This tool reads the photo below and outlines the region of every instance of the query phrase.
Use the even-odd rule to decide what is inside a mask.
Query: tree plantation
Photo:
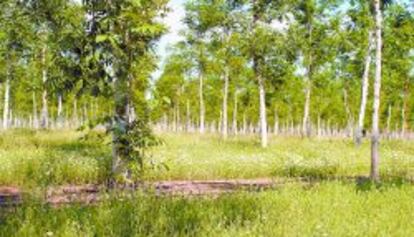
[[[0,236],[411,236],[414,232],[411,222],[414,217],[414,2],[410,0],[1,0],[0,5],[0,179]]]

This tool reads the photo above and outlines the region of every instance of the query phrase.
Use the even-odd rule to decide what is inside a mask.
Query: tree
[[[368,99],[369,79],[371,62],[372,60],[372,51],[374,47],[374,35],[371,22],[372,22],[372,14],[370,8],[371,4],[364,1],[358,1],[358,10],[351,12],[350,16],[354,19],[353,22],[356,25],[354,29],[355,33],[359,34],[363,32],[366,36],[366,44],[362,44],[366,48],[365,55],[364,66],[361,81],[361,91],[360,106],[358,116],[357,126],[355,132],[355,142],[358,147],[361,144],[364,126],[366,107]]]
[[[141,148],[148,144],[152,137],[147,126],[147,121],[143,118],[134,122],[130,123],[131,92],[130,87],[136,75],[130,74],[139,63],[140,58],[147,55],[153,44],[161,35],[164,31],[164,27],[156,19],[164,12],[166,1],[162,0],[156,1],[149,0],[143,1],[126,0],[121,2],[108,0],[103,1],[85,0],[84,4],[91,17],[89,31],[90,44],[86,46],[89,50],[86,61],[89,61],[90,69],[88,73],[99,75],[98,80],[104,84],[103,90],[113,89],[114,115],[111,120],[112,144],[112,185],[116,180],[131,181],[134,170],[139,172],[143,166]],[[94,79],[87,76],[88,81]],[[112,85],[107,84],[109,81]]]
[[[3,116],[3,129],[7,129],[10,124],[10,102],[12,91],[12,83],[14,80],[16,69],[18,66],[22,65],[22,60],[18,60],[24,57],[28,48],[28,42],[30,42],[32,37],[30,20],[27,16],[21,3],[14,1],[5,1],[0,4],[0,26],[2,29],[0,32],[0,52],[5,64],[5,88],[4,93]]]
[[[379,128],[379,120],[380,98],[381,84],[382,62],[382,15],[381,6],[380,0],[374,0],[375,15],[376,35],[376,54],[375,63],[376,65],[375,70],[374,93],[374,97],[372,119],[372,127],[371,150],[371,172],[370,176],[373,181],[379,181],[379,150],[378,152],[380,135]]]

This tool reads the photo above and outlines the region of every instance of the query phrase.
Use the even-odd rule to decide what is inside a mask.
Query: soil
[[[192,196],[209,195],[214,197],[224,193],[228,193],[236,191],[259,191],[276,187],[281,184],[269,178],[264,178],[260,179],[243,179],[221,180],[194,180],[172,181],[161,181],[141,183],[131,186],[119,186],[109,191],[104,185],[87,184],[83,185],[69,185],[52,187],[46,188],[44,201],[54,206],[59,206],[65,204],[77,203],[84,204],[90,204],[95,203],[105,198],[109,192],[116,192],[122,194],[127,194],[133,191],[140,190],[158,195],[183,196]],[[27,191],[24,191],[17,187],[4,186],[0,187],[0,206],[15,206],[21,204],[26,193],[30,195]]]

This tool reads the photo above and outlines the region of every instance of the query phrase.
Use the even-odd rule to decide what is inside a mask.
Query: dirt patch
[[[244,179],[222,180],[212,180],[160,181],[143,183],[131,186],[118,187],[110,192],[115,192],[126,193],[132,191],[140,190],[147,192],[155,193],[156,195],[189,196],[210,195],[215,196],[223,193],[227,193],[237,191],[259,191],[272,188],[280,184],[271,179],[264,178],[262,179]],[[49,187],[46,192],[44,201],[52,205],[60,205],[74,203],[89,204],[97,202],[103,199],[109,191],[102,185],[95,185],[87,184],[85,185],[70,185],[53,187]],[[20,204],[22,201],[22,191],[16,187],[0,187],[0,206],[7,206]]]
[[[21,203],[21,193],[20,189],[16,187],[4,186],[2,187],[0,187],[0,207],[3,206],[10,206],[17,205]]]

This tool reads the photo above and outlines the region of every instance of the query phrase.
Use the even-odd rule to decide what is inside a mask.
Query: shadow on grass
[[[304,165],[289,165],[274,173],[275,176],[298,179],[301,182],[311,185],[322,182],[337,181],[347,183],[355,183],[356,191],[361,192],[377,190],[384,190],[390,188],[399,188],[405,185],[414,185],[414,178],[409,173],[400,171],[394,172],[381,172],[380,181],[375,182],[370,179],[369,176],[345,176],[339,173],[339,166],[335,165],[314,166]]]
[[[82,224],[91,236],[197,236],[204,231],[211,231],[205,228],[221,225],[226,227],[237,226],[244,226],[259,219],[264,209],[253,195],[224,195],[216,199],[209,199],[205,198],[197,199],[161,197],[150,196],[142,194],[137,194],[127,199],[114,196],[109,200],[94,206],[87,206],[73,205],[58,209],[45,205],[40,205],[36,203],[29,203],[9,213],[5,213],[0,221],[0,236],[11,236],[18,231],[25,233],[21,223],[30,223],[31,229],[27,236],[33,236],[33,230],[37,233],[45,233],[51,230],[57,233],[66,231],[64,227],[68,222]]]

